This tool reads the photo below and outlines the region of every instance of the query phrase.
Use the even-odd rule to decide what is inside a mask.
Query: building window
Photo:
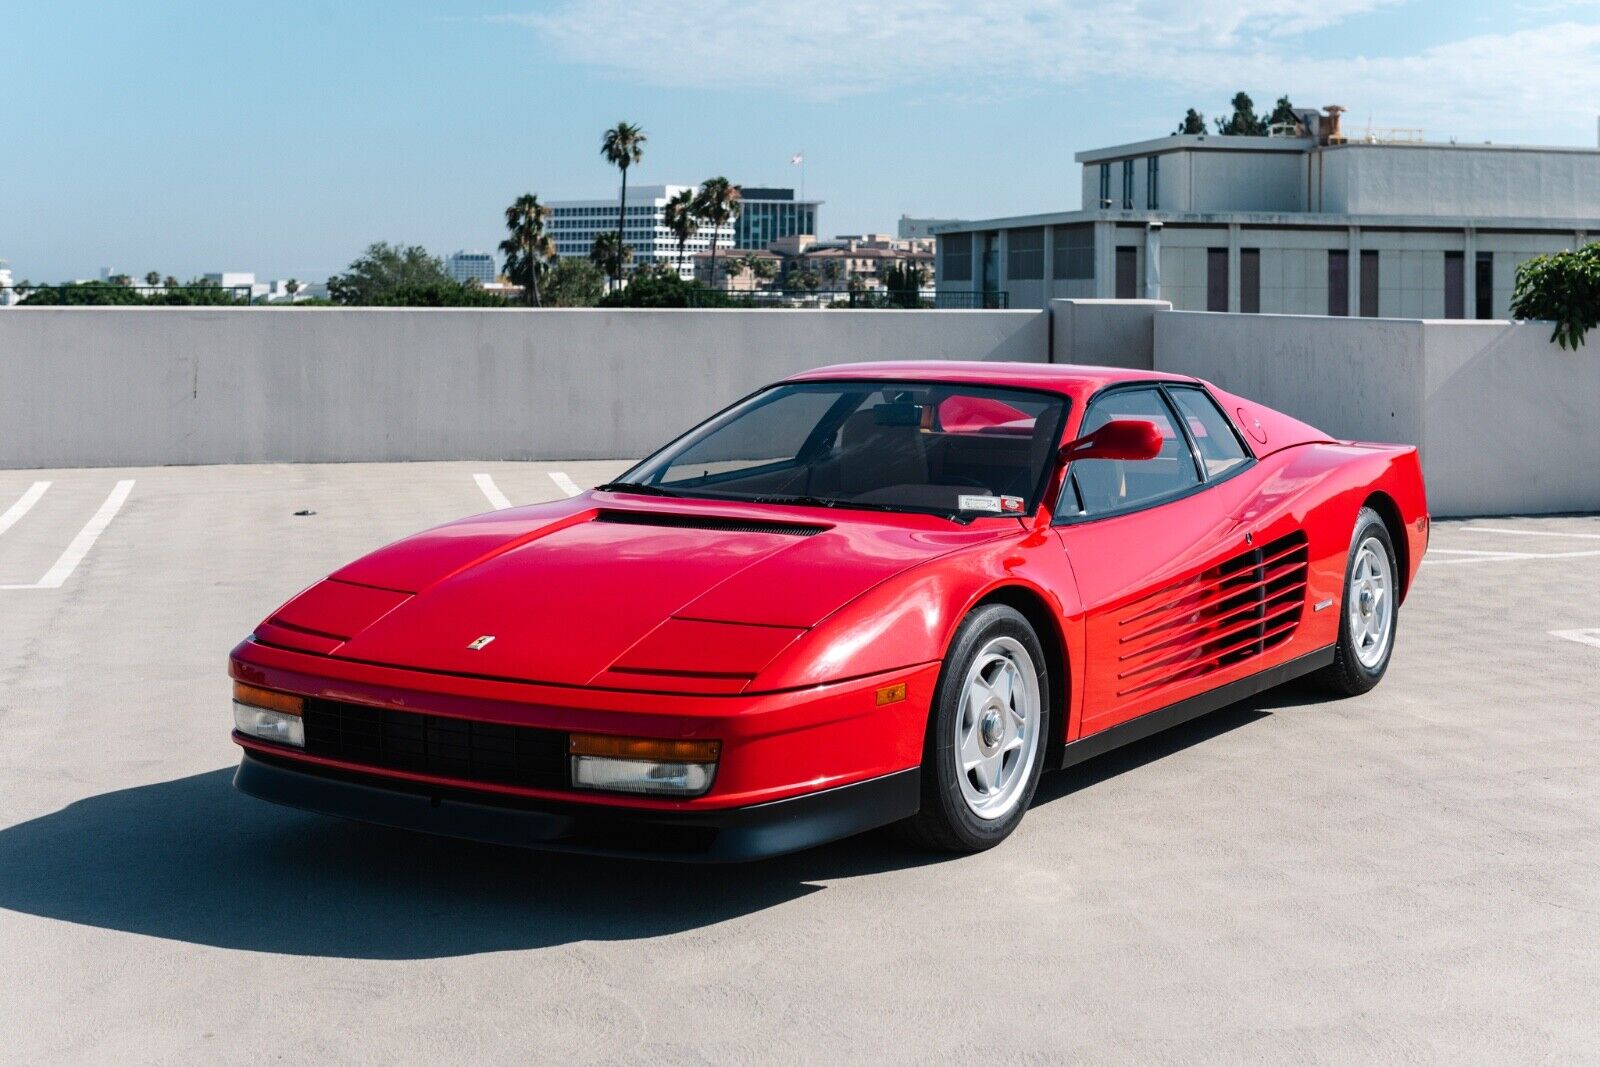
[[[1347,250],[1328,250],[1328,316],[1347,316],[1349,305],[1349,256]]]
[[[1380,258],[1376,250],[1362,250],[1360,258],[1360,305],[1359,314],[1363,317],[1377,317],[1379,312]]]
[[[1110,167],[1109,163],[1102,163],[1099,169],[1099,202],[1097,206],[1101,209],[1109,209],[1112,205],[1110,186]]]
[[[1207,301],[1206,310],[1213,312],[1226,312],[1228,308],[1228,250],[1224,248],[1208,248],[1207,253]]]
[[[1134,163],[1133,159],[1123,160],[1122,169],[1122,206],[1124,210],[1132,210],[1134,206],[1134,192],[1133,185]]]
[[[1244,313],[1260,313],[1261,272],[1260,266],[1261,258],[1259,248],[1245,248],[1240,251],[1240,311]]]
[[[958,233],[939,237],[939,245],[942,256],[943,278],[948,281],[972,282],[972,233]]]
[[[1115,255],[1115,299],[1137,299],[1137,282],[1138,247],[1134,246],[1118,246]]]
[[[1040,226],[1009,231],[1007,275],[1008,279],[1023,280],[1038,280],[1043,278],[1044,256],[1044,231]]]
[[[1151,155],[1147,160],[1147,210],[1159,210],[1159,156]]]
[[[1085,280],[1094,278],[1094,235],[1092,226],[1065,226],[1054,229],[1053,276],[1056,280]]]
[[[1449,319],[1460,319],[1465,317],[1464,285],[1464,254],[1460,252],[1444,252],[1445,317]]]
[[[1476,256],[1475,271],[1475,318],[1480,319],[1493,319],[1493,252],[1478,252]]]

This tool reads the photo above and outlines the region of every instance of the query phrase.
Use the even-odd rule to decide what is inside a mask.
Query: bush
[[[641,270],[632,276],[624,287],[606,295],[599,302],[600,307],[617,308],[623,307],[644,308],[727,307],[730,303],[726,293],[706,287],[697,282],[686,281],[669,269],[659,270]]]
[[[1574,350],[1584,343],[1585,333],[1600,322],[1600,243],[1592,243],[1577,250],[1534,257],[1519,266],[1511,306],[1512,314],[1518,318],[1550,321],[1555,324],[1551,339],[1561,347]]]

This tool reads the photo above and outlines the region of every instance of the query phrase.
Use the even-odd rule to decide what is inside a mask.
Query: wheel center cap
[[[1363,615],[1370,615],[1373,609],[1374,597],[1372,591],[1365,589],[1361,591],[1359,598],[1359,609]]]
[[[991,708],[983,716],[980,725],[982,740],[986,748],[992,748],[999,744],[1003,731],[1003,721],[998,709]]]

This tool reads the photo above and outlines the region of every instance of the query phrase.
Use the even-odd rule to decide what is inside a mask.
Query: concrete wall
[[[1147,370],[1153,367],[1153,324],[1158,312],[1170,311],[1171,303],[1158,300],[1123,301],[1099,299],[1058,299],[1051,302],[1052,362],[1120,367]]]
[[[302,461],[624,457],[642,454],[761,384],[819,365],[864,360],[953,359],[1045,361],[1049,349],[1047,312],[1039,311],[666,310],[662,311],[330,309],[13,308],[0,311],[0,468]]]
[[[1600,155],[1594,148],[1541,148],[1516,146],[1376,145],[1353,143],[1325,149],[1322,162],[1322,203],[1309,209],[1340,213],[1562,219],[1593,217],[1600,212]]]
[[[1432,512],[1442,516],[1600,510],[1600,421],[1593,413],[1600,396],[1600,359],[1588,351],[1566,352],[1549,343],[1549,324],[1231,315],[1175,312],[1154,315],[1154,360],[1156,368],[1195,375],[1307,421],[1339,438],[1413,443],[1420,447]]]

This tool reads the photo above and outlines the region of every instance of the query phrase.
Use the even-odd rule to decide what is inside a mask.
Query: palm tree
[[[301,286],[297,279],[291,277],[285,284],[285,290],[288,295],[288,299],[291,306],[295,301],[296,295],[300,290]]]
[[[743,258],[730,258],[725,260],[724,273],[729,281],[727,288],[732,289],[731,282],[744,274],[747,268],[747,264]],[[715,274],[712,278],[715,284]]]
[[[770,282],[778,275],[778,264],[774,259],[762,256],[753,255],[749,257],[752,261],[752,272],[759,281]]]
[[[687,241],[698,232],[699,224],[695,214],[695,190],[684,188],[669,200],[664,209],[664,222],[677,240],[677,265],[681,275]]]
[[[150,271],[144,276],[144,280],[147,285],[151,287],[155,287],[159,285],[160,281],[160,273],[155,271]]]
[[[627,172],[630,165],[641,162],[643,147],[647,140],[646,136],[638,126],[620,121],[616,126],[605,131],[602,142],[601,153],[604,158],[621,171],[621,185],[617,233],[619,243],[625,244],[625,217]]]
[[[525,298],[534,306],[542,305],[538,282],[548,263],[555,255],[554,241],[544,229],[545,220],[550,216],[551,208],[541,204],[535,194],[525,193],[504,211],[509,236],[499,244],[499,250],[505,257],[505,274],[514,283],[522,286]]]
[[[618,240],[618,234],[608,231],[597,234],[588,257],[612,279],[620,279],[626,265],[632,259],[633,249]]]
[[[710,250],[710,276],[715,282],[718,228],[730,224],[740,213],[742,196],[741,187],[730,183],[727,178],[719,176],[709,179],[703,183],[695,200],[695,213],[698,219],[712,228]]]

